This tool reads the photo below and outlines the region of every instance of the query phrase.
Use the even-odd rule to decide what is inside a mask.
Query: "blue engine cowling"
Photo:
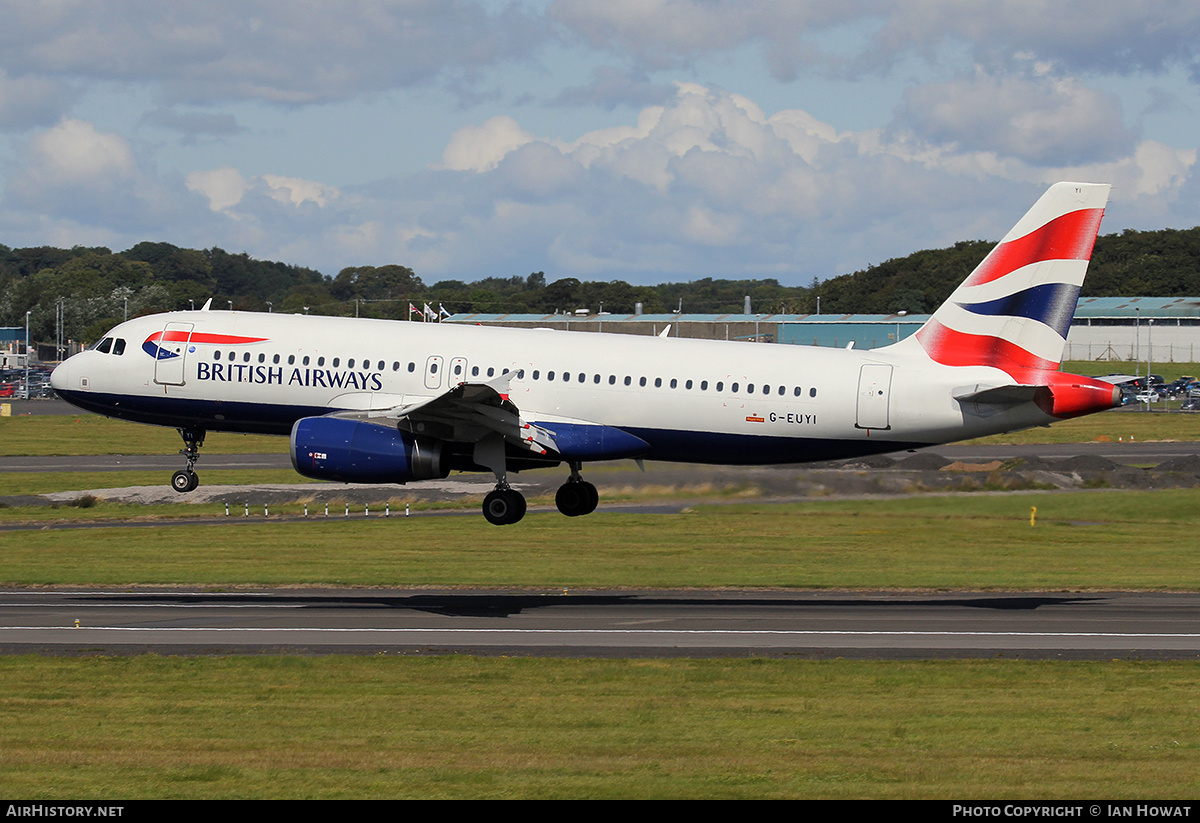
[[[443,460],[443,445],[441,441],[419,438],[391,427],[362,421],[329,417],[310,417],[297,420],[291,434],[291,457],[295,471],[309,478],[351,483],[395,483],[447,477],[449,470],[448,460]]]

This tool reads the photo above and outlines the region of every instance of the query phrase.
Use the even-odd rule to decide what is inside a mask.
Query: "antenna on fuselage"
[[[201,311],[209,311],[212,301],[211,296],[204,304],[201,309]]]

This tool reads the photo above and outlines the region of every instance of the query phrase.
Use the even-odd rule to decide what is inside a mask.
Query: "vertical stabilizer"
[[[929,358],[946,366],[994,366],[1016,378],[1025,372],[1057,369],[1061,362],[1067,336],[1110,189],[1110,185],[1061,182],[1052,186],[989,254],[914,336]]]

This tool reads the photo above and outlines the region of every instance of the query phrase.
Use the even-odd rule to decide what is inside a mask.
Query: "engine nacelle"
[[[356,420],[328,417],[309,417],[298,420],[293,427],[291,435],[291,457],[295,471],[309,478],[350,483],[402,483],[407,481],[443,478],[449,474],[449,461],[443,459],[443,442],[417,437],[389,426]]]

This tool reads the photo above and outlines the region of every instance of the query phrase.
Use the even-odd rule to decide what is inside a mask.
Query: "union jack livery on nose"
[[[169,328],[151,333],[142,344],[143,351],[157,360],[165,360],[182,356],[184,347],[189,346],[193,351],[195,345],[204,343],[224,346],[264,342],[267,338],[261,338],[230,335],[197,333],[185,328]]]
[[[571,517],[596,509],[599,492],[580,475],[584,462],[624,459],[734,464],[802,463],[921,447],[1045,424],[1119,405],[1119,391],[1112,384],[1059,371],[1065,341],[1110,188],[1103,184],[1059,183],[1050,188],[914,336],[890,346],[868,351],[706,340],[209,310],[140,317],[115,327],[98,345],[61,363],[51,378],[57,393],[79,407],[115,417],[179,429],[187,465],[171,479],[175,489],[186,494],[199,484],[194,466],[207,430],[289,435],[293,467],[307,477],[346,483],[402,483],[444,477],[452,470],[493,472],[497,486],[483,501],[484,516],[495,525],[516,523],[525,515],[525,498],[509,484],[509,473],[567,464],[570,473],[555,497],[558,510]],[[138,339],[149,358],[129,355]]]

